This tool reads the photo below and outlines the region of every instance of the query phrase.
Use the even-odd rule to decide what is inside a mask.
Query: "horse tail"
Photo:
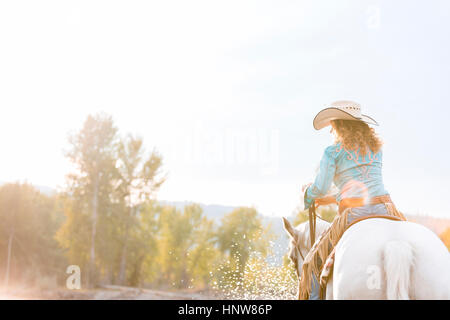
[[[402,241],[389,241],[384,248],[384,266],[386,277],[386,287],[387,299],[392,300],[409,300],[409,294],[411,271],[414,259],[413,248],[408,242]]]

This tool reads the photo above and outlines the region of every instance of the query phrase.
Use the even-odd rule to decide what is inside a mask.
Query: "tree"
[[[54,233],[61,223],[62,211],[59,207],[59,198],[55,196],[45,196],[32,186],[28,184],[13,183],[0,186],[0,218],[2,222],[0,226],[0,251],[5,263],[4,268],[5,273],[4,284],[8,286],[11,278],[22,279],[28,274],[36,282],[43,275],[61,276],[65,271],[63,254],[53,237]]]
[[[158,262],[160,269],[160,283],[168,283],[178,288],[186,288],[192,286],[194,281],[194,276],[198,276],[197,282],[208,279],[210,270],[205,266],[214,255],[214,227],[212,222],[203,216],[203,211],[199,205],[193,204],[184,207],[183,213],[174,207],[167,206],[161,209],[160,222],[161,226],[158,244],[159,249]]]
[[[158,254],[157,237],[160,229],[159,216],[160,218],[161,207],[157,205],[155,201],[148,201],[139,206],[139,210],[136,218],[137,218],[136,228],[133,228],[129,238],[128,253],[130,257],[129,270],[130,268],[129,285],[134,286],[141,286],[145,281],[149,282],[153,282],[159,273],[159,269],[156,263],[156,258]]]
[[[220,251],[227,255],[227,258],[230,265],[229,273],[237,282],[241,282],[245,267],[250,257],[250,253],[260,253],[264,258],[269,252],[269,242],[272,238],[270,231],[270,226],[266,227],[263,226],[261,217],[259,217],[257,211],[253,208],[241,207],[234,210],[222,218],[221,226],[218,231],[218,243]]]
[[[87,283],[89,287],[96,283],[96,249],[98,237],[97,231],[98,220],[105,216],[111,208],[111,196],[113,189],[113,185],[112,181],[116,178],[117,174],[115,166],[115,146],[117,135],[117,128],[113,125],[113,121],[110,116],[103,114],[98,114],[94,116],[89,115],[84,123],[83,128],[76,134],[70,137],[71,150],[67,153],[67,157],[75,164],[77,171],[69,176],[69,192],[74,198],[76,202],[75,209],[77,210],[76,214],[80,214],[83,221],[89,220],[89,224],[84,223],[79,225],[79,228],[85,228],[90,224],[90,236],[79,240],[83,242],[90,238],[89,251],[89,259]],[[66,226],[67,231],[78,232],[75,226]],[[79,232],[86,232],[88,230],[83,230]],[[65,236],[71,237],[70,233]],[[85,245],[78,244],[85,248]],[[72,222],[69,218],[68,223]],[[73,216],[72,219],[78,219]]]
[[[207,217],[202,217],[196,231],[195,244],[190,248],[188,263],[188,268],[192,280],[190,284],[191,286],[204,287],[210,287],[211,283],[213,272],[218,266],[220,254],[216,246],[216,228],[213,221],[206,218]]]
[[[119,199],[124,201],[125,209],[123,220],[124,227],[122,249],[120,262],[119,283],[122,284],[125,282],[126,272],[127,252],[129,243],[130,232],[134,232],[133,229],[138,229],[139,225],[136,216],[139,206],[150,199],[153,194],[162,184],[165,180],[165,177],[160,177],[160,173],[162,162],[161,156],[154,151],[150,155],[146,157],[142,139],[129,135],[118,143],[118,156],[117,167],[119,175],[117,191]]]

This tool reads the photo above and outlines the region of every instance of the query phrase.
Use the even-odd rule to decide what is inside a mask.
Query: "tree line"
[[[67,175],[67,182],[64,190],[52,195],[43,194],[27,183],[11,183],[0,186],[0,217],[2,221],[0,232],[0,253],[4,262],[0,267],[6,285],[21,282],[38,285],[45,278],[62,285],[67,277],[66,268],[70,265],[80,266],[83,286],[94,287],[104,284],[174,288],[207,288],[241,282],[246,266],[256,253],[263,260],[270,252],[269,241],[274,238],[269,226],[265,226],[254,208],[241,207],[225,215],[219,224],[207,218],[198,204],[188,205],[181,209],[159,203],[155,194],[168,177],[163,173],[162,157],[156,150],[146,151],[142,138],[127,134],[122,137],[109,114],[88,115],[80,131],[70,136],[69,141],[70,148],[66,155],[73,165],[73,171]]]

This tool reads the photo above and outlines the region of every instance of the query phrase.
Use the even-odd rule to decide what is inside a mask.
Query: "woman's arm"
[[[334,178],[336,167],[335,163],[336,147],[331,145],[330,147],[326,148],[320,163],[319,171],[315,179],[314,183],[309,186],[306,190],[304,194],[304,208],[307,209],[311,206],[312,202],[316,199],[322,197],[326,195],[330,188]]]

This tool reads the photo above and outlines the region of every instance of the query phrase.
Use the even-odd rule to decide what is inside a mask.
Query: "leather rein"
[[[326,220],[319,216],[316,212],[316,208],[323,205],[336,204],[337,204],[336,198],[332,196],[328,197],[326,197],[317,199],[312,203],[309,209],[309,217],[310,239],[310,245],[312,250],[313,245],[314,245],[316,237],[316,223],[317,217],[325,222]],[[302,255],[303,256],[300,251],[301,256]]]
[[[309,210],[309,217],[310,239],[310,247],[311,245],[310,251],[313,246],[315,242],[316,234],[316,219],[317,217],[325,222],[326,220],[316,214],[316,201],[314,201],[310,207]],[[303,256],[301,248],[297,248],[300,255],[303,261],[305,261],[305,257]],[[317,206],[325,204],[323,203],[318,203]],[[335,203],[335,199],[334,202],[325,203],[328,204]],[[328,201],[328,199],[325,200]]]
[[[316,236],[316,218],[317,216],[316,211],[316,207],[314,201],[313,203],[309,209],[309,220],[310,238],[310,242],[311,250],[314,244]]]

